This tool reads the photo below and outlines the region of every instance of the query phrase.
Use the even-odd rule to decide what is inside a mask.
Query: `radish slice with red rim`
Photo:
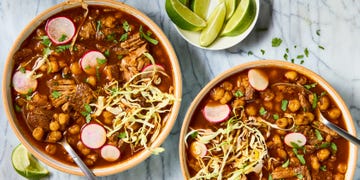
[[[264,90],[268,87],[269,83],[269,79],[266,73],[263,71],[259,69],[250,69],[248,72],[248,76],[250,85],[255,89],[259,91],[263,91]]]
[[[120,158],[120,154],[121,154],[119,149],[116,147],[112,145],[106,145],[101,148],[101,157],[107,161],[111,161],[109,162],[115,161]]]
[[[105,144],[106,140],[106,133],[105,129],[101,125],[93,123],[92,124],[88,124],[83,127],[81,131],[81,140],[86,147],[93,149],[97,149],[101,147]]]
[[[231,110],[228,104],[221,104],[217,102],[208,102],[203,109],[202,112],[206,120],[207,120],[212,123],[219,123],[224,121],[227,120],[230,114]]]
[[[104,68],[107,62],[107,60],[106,58],[101,52],[97,51],[90,51],[86,53],[83,56],[80,60],[80,64],[84,72],[88,74],[93,75],[97,74],[99,70]]]
[[[37,80],[33,78],[32,73],[31,71],[25,70],[23,71],[19,71],[15,72],[12,79],[12,83],[15,90],[16,91],[21,94],[27,94],[36,90],[38,84]]]
[[[45,30],[48,36],[52,42],[59,45],[68,43],[74,37],[76,29],[74,23],[69,18],[65,17],[56,17],[54,18],[49,20],[46,25],[45,28]]]
[[[205,156],[207,152],[207,148],[206,145],[200,142],[196,141],[194,141],[190,146],[190,153],[196,158],[201,158]]]
[[[284,142],[290,147],[301,147],[305,145],[306,143],[306,138],[303,134],[299,133],[291,133],[287,134],[284,138]]]

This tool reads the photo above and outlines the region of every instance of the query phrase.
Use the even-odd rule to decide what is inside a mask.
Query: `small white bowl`
[[[200,34],[201,30],[197,32],[184,30],[178,27],[174,24],[175,27],[179,34],[187,41],[191,44],[195,46],[203,49],[212,50],[221,50],[229,48],[239,43],[248,36],[254,27],[257,21],[259,13],[260,7],[260,2],[259,0],[255,0],[256,4],[256,13],[255,17],[253,21],[246,31],[237,36],[232,36],[218,37],[210,46],[204,47],[200,45],[200,40],[199,42]],[[219,2],[215,0],[211,0],[210,3],[208,13],[211,13],[212,11],[218,3]]]

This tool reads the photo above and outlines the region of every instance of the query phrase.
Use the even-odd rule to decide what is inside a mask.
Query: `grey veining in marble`
[[[296,56],[302,54],[306,47],[309,51],[309,57],[305,58],[304,66],[318,73],[332,85],[344,99],[352,114],[356,125],[357,132],[360,133],[360,17],[360,1],[354,0],[319,0],[315,1],[305,0],[262,0],[259,20],[253,32],[244,41],[232,48],[221,51],[208,51],[199,49],[189,44],[178,35],[173,25],[167,16],[164,8],[165,0],[125,0],[124,2],[131,5],[144,12],[160,26],[171,41],[178,56],[183,74],[183,98],[181,110],[176,123],[171,133],[163,145],[167,151],[158,156],[152,156],[136,167],[120,174],[101,178],[102,179],[132,179],[136,180],[143,179],[151,180],[166,179],[183,179],[180,169],[178,154],[178,140],[182,121],[188,106],[204,85],[217,75],[234,66],[242,63],[259,59],[282,59],[286,48],[289,48],[289,60],[294,57],[295,63],[300,63]],[[17,36],[30,20],[42,11],[61,1],[62,0],[0,0],[0,71],[2,72],[8,52]],[[3,110],[3,104],[0,105],[0,179],[24,179],[13,170],[10,159],[12,150],[19,142],[9,125]],[[51,174],[47,179],[85,179],[85,178],[63,173],[49,167]],[[271,46],[271,41],[276,36],[283,40],[281,46],[276,48]],[[354,179],[360,179],[360,161],[358,158],[358,166]],[[247,55],[250,50],[254,55]]]

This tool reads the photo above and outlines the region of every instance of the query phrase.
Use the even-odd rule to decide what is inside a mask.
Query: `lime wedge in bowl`
[[[45,169],[35,157],[29,153],[27,149],[21,144],[19,144],[13,151],[11,156],[12,164],[15,170],[21,175],[26,178],[33,179],[39,179],[39,178],[47,176],[49,173],[47,169]]]
[[[245,31],[238,35],[234,36],[223,36],[219,35],[215,41],[210,45],[205,47],[200,45],[200,41],[199,40],[201,33],[202,32],[196,31],[197,32],[182,29],[177,26],[175,26],[175,28],[182,37],[188,42],[194,46],[195,46],[202,49],[211,50],[221,50],[229,48],[239,43],[247,37],[253,29],[254,28],[258,18],[260,6],[260,1],[258,0],[251,0],[254,2],[255,8],[254,6],[255,10],[256,13],[254,18],[250,25]],[[208,12],[211,14],[219,3],[220,2],[225,2],[227,0],[211,0],[209,5]],[[239,6],[239,2],[237,6]],[[234,12],[233,15],[234,17]],[[223,27],[224,28],[225,24]]]
[[[207,26],[203,29],[200,35],[200,45],[203,46],[209,46],[218,36],[218,35],[222,29],[223,24],[225,20],[226,14],[226,7],[224,2],[222,3],[220,3],[213,11],[210,15],[210,16],[207,22]]]
[[[235,11],[238,4],[239,0],[224,0],[226,7],[226,20],[230,19]]]
[[[166,0],[165,6],[167,14],[174,24],[175,24],[180,28],[185,30],[194,31],[198,31],[202,29],[206,26],[206,23],[204,19],[203,19],[195,13],[191,11],[188,7],[183,4],[178,0]]]
[[[221,34],[222,36],[226,35],[227,36],[235,36],[240,34],[247,30],[253,21],[256,15],[256,5],[255,0],[241,0],[235,11],[226,24],[222,33]]]
[[[210,0],[192,0],[191,3],[190,7],[192,11],[198,15],[202,18],[205,19],[207,18],[208,10],[210,2]]]

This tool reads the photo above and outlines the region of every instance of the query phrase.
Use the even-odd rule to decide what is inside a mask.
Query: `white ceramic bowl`
[[[235,36],[232,36],[218,37],[210,46],[204,47],[200,45],[199,40],[200,36],[200,32],[197,32],[184,30],[178,27],[174,24],[175,27],[178,32],[186,41],[195,46],[203,49],[212,50],[221,50],[229,48],[239,43],[247,37],[253,29],[254,28],[258,18],[260,7],[260,2],[259,0],[255,0],[256,4],[256,13],[255,17],[253,21],[246,31],[245,31],[239,35]],[[218,2],[217,0],[212,0],[209,6],[208,14],[209,13],[211,13],[213,9],[214,9]]]

